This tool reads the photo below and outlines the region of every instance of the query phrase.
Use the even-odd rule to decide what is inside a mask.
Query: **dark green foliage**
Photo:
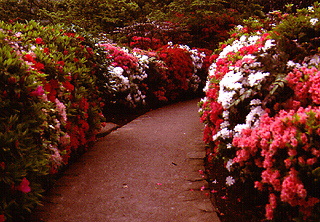
[[[292,9],[290,10],[294,11],[301,8],[305,8],[312,5],[314,3],[318,1],[316,0],[280,0],[282,1],[276,0],[256,0],[258,1],[256,2],[264,7],[264,12],[267,12],[277,10],[286,11],[287,8]]]
[[[154,0],[153,1],[133,0],[129,1],[123,0],[91,0],[87,1],[83,0],[61,0],[57,1],[51,0],[42,1],[30,0],[3,0],[0,4],[0,19],[6,21],[13,20],[17,20],[21,21],[33,19],[44,24],[52,23],[53,24],[62,23],[68,26],[76,25],[97,36],[100,33],[109,33],[112,38],[117,41],[120,39],[127,41],[126,36],[112,33],[116,28],[131,27],[137,24],[149,23],[151,21],[166,22],[170,22],[175,28],[173,32],[166,33],[163,39],[170,40],[169,36],[175,36],[178,38],[172,40],[176,44],[182,35],[185,42],[192,46],[208,47],[212,48],[217,46],[217,42],[224,40],[228,37],[228,31],[236,24],[241,23],[242,19],[259,12],[261,8],[253,1],[237,1],[207,0],[203,1],[197,0],[190,0],[186,1],[178,0],[170,0],[166,1]],[[141,36],[147,36],[147,33],[142,33]]]

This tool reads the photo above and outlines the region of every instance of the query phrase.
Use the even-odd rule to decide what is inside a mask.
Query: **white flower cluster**
[[[191,54],[191,57],[194,68],[194,73],[198,72],[196,71],[202,68],[203,63],[203,59],[206,57],[205,53],[197,51],[199,50],[197,49],[191,49],[189,46],[185,45],[179,45],[179,48],[183,49],[187,51]]]
[[[138,79],[138,83],[139,82],[148,77],[144,70],[141,74],[141,76],[139,72],[138,73],[134,73],[131,75],[125,74],[125,70],[121,67],[117,67],[109,66],[109,73],[111,74],[111,78],[109,82],[110,85],[115,93],[121,92],[123,93],[127,93],[125,100],[129,103],[131,107],[136,107],[138,103],[139,104],[145,104],[145,101],[146,95],[143,95],[139,88],[139,84],[135,83]]]
[[[249,64],[245,63],[240,66],[230,66],[229,69],[230,70],[222,79],[219,84],[220,87],[218,100],[222,105],[224,109],[228,109],[232,104],[235,100],[235,99],[244,94],[247,90],[260,84],[270,73],[266,72],[256,71],[261,65],[260,63],[255,61],[255,56],[251,55],[247,55],[243,57],[243,61],[247,60],[252,62]],[[251,37],[242,36],[239,40],[235,40],[232,45],[227,46],[221,53],[218,58],[226,58],[228,53],[233,52],[235,53],[245,46],[255,45],[260,38],[260,36],[249,36]],[[267,48],[265,44],[262,50],[265,51],[274,45],[272,42],[267,40],[266,42]],[[211,67],[210,71],[212,76],[216,71],[217,65],[214,63]]]
[[[319,21],[318,18],[314,18],[310,19],[310,22],[313,26],[316,25],[317,22]]]
[[[123,75],[124,71],[124,69],[120,67],[116,67],[110,66],[108,68],[110,73],[112,77],[112,79],[110,82],[111,85],[112,83],[112,89],[115,91],[123,91],[127,90],[130,85],[128,84],[130,83],[128,77],[127,77]]]
[[[259,123],[259,119],[265,112],[261,106],[261,101],[257,99],[254,99],[256,92],[255,88],[261,85],[263,82],[270,74],[269,72],[263,72],[261,68],[262,64],[258,62],[256,56],[250,54],[242,56],[244,57],[240,59],[233,65],[228,65],[228,72],[223,77],[219,83],[219,92],[217,101],[221,104],[224,109],[223,116],[224,122],[221,123],[220,130],[213,136],[213,140],[231,138],[235,136],[239,136],[243,129],[251,127],[257,127]],[[244,123],[236,125],[235,127],[230,127],[229,118],[229,110],[237,100],[242,97],[243,100],[252,98],[249,106],[250,111],[247,115]],[[229,53],[236,53],[244,47],[258,45],[257,41],[261,38],[260,34],[255,36],[242,36],[239,40],[235,40],[231,45],[226,46],[220,54],[217,60],[227,58]],[[264,54],[275,45],[273,40],[266,40],[264,45],[258,48],[260,54]],[[217,64],[213,63],[210,68],[210,76],[214,76],[217,70]],[[209,89],[210,82],[208,81],[205,90]]]
[[[125,69],[119,66],[115,66],[111,65],[108,68],[108,73],[110,74],[105,76],[110,80],[106,83],[107,87],[110,87],[115,96],[115,97],[119,94],[125,102],[129,104],[131,107],[135,107],[139,104],[145,104],[145,100],[146,96],[140,91],[139,85],[142,81],[148,77],[146,71],[149,67],[149,58],[147,55],[143,55],[135,52],[130,53],[129,49],[123,47],[120,49],[130,57],[132,57],[137,60],[135,69]],[[114,98],[114,102],[121,100],[121,98],[117,98]],[[105,45],[101,45],[102,47]]]
[[[320,56],[317,54],[310,56],[304,58],[303,63],[302,61],[302,66],[311,67],[309,66],[314,67],[315,67],[319,68],[320,60]],[[297,63],[296,66],[296,68],[300,68],[301,66],[301,64]]]
[[[137,59],[138,57],[138,69],[139,75],[136,75],[135,79],[137,79],[141,81],[147,78],[147,74],[145,70],[147,70],[149,67],[149,57],[146,55],[139,54],[135,52],[133,52],[133,54]]]

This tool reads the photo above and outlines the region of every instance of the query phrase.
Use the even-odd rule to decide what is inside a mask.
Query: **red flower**
[[[79,101],[79,108],[80,108],[85,111],[87,111],[89,108],[89,102],[88,104],[87,99],[83,98]]]
[[[81,37],[77,37],[78,40],[80,41],[84,41],[85,39],[86,38],[79,36]]]
[[[56,63],[62,66],[66,65],[65,64],[65,62],[63,61],[59,61]]]
[[[5,216],[4,215],[0,215],[0,222],[5,222],[6,220]]]
[[[15,84],[17,81],[15,77],[10,77],[9,76],[8,81],[10,84]]]
[[[31,190],[30,185],[29,187],[30,183],[26,178],[23,178],[22,182],[20,184],[16,189],[24,193],[29,193]]]
[[[63,86],[69,91],[73,91],[74,90],[74,86],[68,81],[67,81],[63,83]]]
[[[35,44],[44,44],[44,43],[42,39],[43,38],[36,38],[35,42],[37,43]]]
[[[44,64],[37,62],[36,61],[32,67],[35,69],[39,70],[39,71],[44,69],[45,68]]]
[[[81,127],[84,131],[88,131],[90,128],[89,124],[84,120],[79,120],[79,125],[80,123]]]
[[[59,82],[56,80],[50,80],[50,82],[45,84],[44,86],[45,90],[46,91],[50,93],[46,96],[48,96],[48,100],[52,102],[54,102],[56,98],[57,91],[55,90],[58,89],[60,87]]]
[[[49,54],[50,52],[49,48],[44,48],[43,50],[45,54]]]
[[[65,33],[63,34],[69,37],[74,37],[75,35],[75,33]]]
[[[23,56],[23,59],[26,61],[30,62],[34,62],[34,58],[29,54],[27,54]]]

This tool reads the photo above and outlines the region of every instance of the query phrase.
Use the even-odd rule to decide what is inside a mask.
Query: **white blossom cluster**
[[[134,70],[130,69],[125,69],[121,67],[116,67],[111,64],[108,68],[108,75],[105,76],[110,79],[106,87],[110,87],[116,96],[117,94],[126,95],[123,99],[133,107],[135,107],[139,104],[145,104],[146,95],[144,95],[139,87],[141,86],[141,82],[146,79],[149,75],[145,72],[149,69],[149,64],[156,58],[151,56],[141,53],[135,51],[131,52],[126,48],[121,48],[122,51],[129,54],[137,59],[137,66]],[[170,47],[177,47],[185,50],[190,53],[191,59],[194,67],[193,74],[189,79],[187,79],[190,89],[194,91],[198,90],[199,86],[201,82],[201,79],[197,73],[202,67],[204,58],[206,57],[205,53],[201,53],[196,49],[192,49],[188,46],[184,45],[175,45],[169,42],[168,45]],[[115,98],[115,100],[119,100],[119,98]]]
[[[235,136],[239,136],[243,129],[251,127],[257,127],[259,123],[259,119],[265,112],[261,105],[261,101],[257,99],[254,99],[255,94],[255,88],[261,85],[266,78],[271,73],[262,71],[260,62],[257,62],[256,55],[248,54],[238,61],[237,65],[232,65],[228,67],[229,71],[225,74],[219,83],[219,92],[217,101],[221,104],[224,110],[223,117],[224,122],[221,123],[220,130],[213,136],[213,140],[222,139],[224,140]],[[248,99],[252,98],[249,108],[250,110],[246,117],[245,122],[230,128],[229,117],[229,110],[240,96],[244,99]],[[239,40],[235,40],[231,45],[226,46],[220,54],[216,61],[227,57],[229,53],[237,53],[241,48],[249,46],[256,45],[261,36],[260,35],[252,36],[247,36],[243,35]],[[273,40],[265,40],[265,44],[259,48],[259,52],[263,55],[268,50],[274,46]],[[217,64],[213,63],[210,68],[210,76],[214,76],[217,70]],[[205,90],[208,90],[210,83],[208,80]],[[251,89],[251,93],[247,92]]]
[[[198,49],[191,49],[189,46],[185,45],[178,45],[178,47],[187,51],[191,54],[191,57],[194,68],[194,71],[196,74],[197,70],[201,69],[203,64],[203,60],[206,56],[204,52],[199,52]]]
[[[238,59],[226,68],[228,68],[227,73],[223,76],[219,83],[219,89],[217,101],[221,104],[224,110],[222,114],[223,121],[220,125],[220,130],[212,137],[213,141],[222,140],[226,142],[226,148],[231,150],[232,146],[231,142],[233,137],[240,136],[243,129],[258,127],[260,117],[266,113],[261,106],[263,102],[255,98],[258,89],[267,77],[270,76],[270,73],[263,71],[261,63],[257,61],[257,57],[252,54],[246,54]],[[274,40],[269,39],[264,42],[264,45],[260,46],[257,42],[261,39],[262,33],[257,33],[257,35],[249,36],[244,35],[231,44],[226,46],[219,55],[216,61],[222,61],[231,53],[236,54],[245,47],[254,46],[257,48],[261,57],[265,56],[271,48],[275,46]],[[250,101],[249,106],[249,110],[243,123],[231,126],[231,116],[235,111],[231,109],[236,102],[241,97]],[[210,67],[209,72],[209,79],[204,90],[206,93],[210,88],[210,77],[214,77],[218,71],[218,67],[217,63],[213,63]],[[225,182],[226,186],[231,186],[235,183],[235,179],[231,176],[227,176]],[[226,162],[226,169],[231,172],[233,161],[234,160],[230,159]],[[203,102],[207,101],[207,98],[203,98]],[[240,25],[237,29],[243,29]]]
[[[143,55],[135,52],[131,53],[128,48],[122,47],[121,50],[127,54],[137,59],[136,68],[134,69],[125,69],[119,66],[115,66],[111,65],[108,68],[108,76],[106,73],[106,77],[110,80],[106,83],[107,87],[111,87],[112,91],[116,97],[118,94],[122,95],[122,99],[132,107],[136,107],[139,104],[145,104],[145,100],[146,96],[140,91],[139,85],[142,81],[148,77],[146,71],[149,67],[149,58],[147,55]],[[121,98],[114,98],[115,102]]]
[[[134,82],[139,82],[146,78],[147,78],[147,73],[146,75],[144,68],[142,73],[139,72],[132,75],[125,74],[124,75],[125,71],[122,67],[117,67],[109,66],[109,72],[111,75],[111,79],[109,83],[114,91],[116,92],[120,92],[127,93],[125,100],[129,103],[131,107],[136,107],[138,103],[139,104],[145,104],[145,101],[146,95],[143,95],[139,88],[139,85]]]

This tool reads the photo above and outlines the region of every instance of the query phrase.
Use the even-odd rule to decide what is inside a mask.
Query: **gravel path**
[[[203,126],[199,121],[197,99],[168,106],[146,113],[124,126],[101,138],[93,147],[68,169],[48,195],[44,202],[44,206],[38,208],[32,221],[59,222],[218,222],[219,220],[214,211],[208,195],[208,190],[201,191],[201,186],[208,186],[198,170],[203,170],[204,144],[202,140],[202,130]]]

